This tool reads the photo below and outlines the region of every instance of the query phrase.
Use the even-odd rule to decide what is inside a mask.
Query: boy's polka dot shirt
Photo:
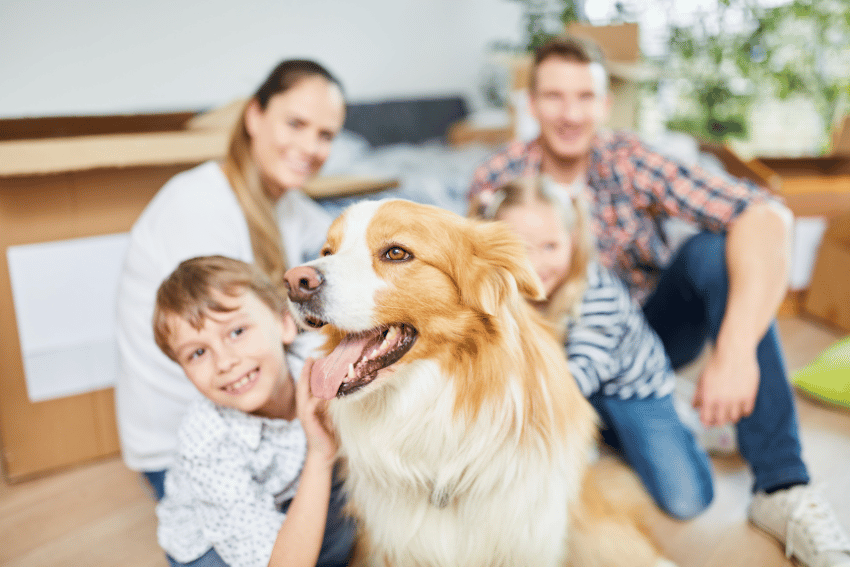
[[[266,567],[285,515],[279,509],[282,503],[294,497],[306,455],[306,439],[300,422],[258,417],[230,408],[218,407],[206,398],[193,404],[183,422],[179,434],[179,452],[174,466],[167,472],[165,481],[166,495],[157,507],[159,543],[174,560],[186,563],[198,558],[213,547],[230,567]]]

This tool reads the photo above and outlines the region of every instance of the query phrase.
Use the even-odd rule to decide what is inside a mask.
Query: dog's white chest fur
[[[568,503],[576,496],[585,457],[583,446],[568,447],[566,442],[552,454],[541,447],[521,446],[512,427],[513,416],[493,413],[479,415],[475,422],[459,423],[452,410],[455,393],[433,362],[420,361],[400,369],[390,391],[381,397],[381,410],[368,404],[343,402],[333,408],[343,452],[348,459],[350,475],[347,483],[353,505],[362,519],[372,545],[382,551],[376,559],[395,566],[420,565],[447,567],[472,566],[554,566],[565,564],[568,524]]]

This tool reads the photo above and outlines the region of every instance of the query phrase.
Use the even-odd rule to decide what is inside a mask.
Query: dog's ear
[[[519,239],[508,226],[498,222],[477,222],[472,225],[470,236],[471,256],[461,270],[467,281],[458,281],[463,302],[489,315],[495,315],[498,311],[499,305],[506,301],[523,300],[520,296],[537,301],[545,300],[545,294],[541,283],[528,258],[525,248]]]

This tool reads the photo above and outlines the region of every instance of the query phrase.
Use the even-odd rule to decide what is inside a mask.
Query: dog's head
[[[506,225],[473,221],[435,207],[399,200],[357,203],[345,211],[331,227],[320,258],[286,272],[291,311],[301,326],[309,328],[325,327],[332,353],[315,364],[310,386],[314,394],[327,399],[360,391],[394,368],[421,358],[438,359],[446,353],[479,348],[476,343],[495,333],[504,332],[499,321],[505,311],[525,308],[525,298],[542,300],[542,287],[526,256],[523,246]]]

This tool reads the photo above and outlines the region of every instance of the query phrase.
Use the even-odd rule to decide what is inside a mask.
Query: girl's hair
[[[234,310],[217,300],[217,295],[237,296],[246,291],[251,291],[275,313],[284,313],[287,308],[285,300],[266,274],[257,266],[238,260],[221,256],[205,256],[185,260],[162,282],[157,292],[153,318],[154,339],[159,348],[170,358],[176,361],[176,354],[171,347],[170,341],[173,330],[168,324],[170,317],[176,316],[186,321],[197,330],[201,329],[207,316],[212,312],[222,313]]]
[[[566,325],[570,318],[578,317],[582,297],[587,287],[587,267],[596,257],[596,242],[589,223],[589,211],[585,199],[579,195],[570,195],[567,190],[559,187],[545,175],[522,177],[508,183],[495,191],[481,215],[485,219],[497,220],[501,212],[508,208],[541,204],[553,207],[567,234],[571,235],[572,251],[569,269],[565,280],[541,306],[542,313],[548,320],[557,325],[561,332],[566,332]]]
[[[247,221],[255,263],[266,272],[278,288],[283,289],[283,276],[286,270],[284,246],[274,212],[274,204],[268,195],[263,179],[250,151],[250,138],[246,125],[246,112],[251,102],[256,102],[264,111],[273,96],[286,92],[306,78],[320,76],[343,91],[341,84],[329,71],[317,63],[309,60],[287,60],[282,62],[273,70],[244,107],[231,135],[230,143],[224,163],[224,171],[231,185]]]

